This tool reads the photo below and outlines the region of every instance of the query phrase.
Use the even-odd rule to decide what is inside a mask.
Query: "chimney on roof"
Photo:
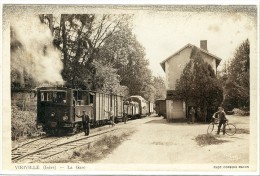
[[[200,48],[204,50],[208,51],[207,48],[207,40],[201,40],[200,43]]]

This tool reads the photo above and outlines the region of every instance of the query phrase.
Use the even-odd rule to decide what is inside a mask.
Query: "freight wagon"
[[[160,100],[156,100],[155,103],[155,109],[157,115],[158,113],[158,116],[164,116],[165,119],[166,117],[166,100],[158,99]]]

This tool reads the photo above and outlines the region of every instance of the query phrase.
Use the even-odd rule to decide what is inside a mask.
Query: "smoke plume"
[[[28,16],[24,17],[14,18],[11,24],[11,66],[12,70],[18,71],[21,75],[25,72],[31,76],[36,82],[40,83],[64,83],[61,74],[63,67],[61,59],[61,54],[59,50],[54,47],[52,43],[53,37],[50,30],[46,24],[41,23],[38,16]]]

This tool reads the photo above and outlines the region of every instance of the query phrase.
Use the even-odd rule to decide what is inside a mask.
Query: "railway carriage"
[[[124,106],[124,112],[128,119],[136,119],[139,115],[140,114],[139,111],[139,104],[137,102],[131,101],[133,102],[125,101]]]
[[[84,109],[91,119],[91,126],[98,126],[103,125],[107,123],[109,119],[107,111],[108,111],[112,108],[116,120],[122,118],[123,114],[123,98],[122,96],[89,91],[85,90],[75,89],[60,87],[43,87],[37,89],[37,125],[40,125],[46,133],[59,133],[63,131],[68,132],[76,132],[80,130],[82,123],[81,117]]]
[[[149,115],[149,106],[147,101],[141,96],[136,95],[134,96],[130,96],[130,97],[126,99],[126,101],[133,102],[134,102],[138,103],[139,109],[139,114],[136,116],[139,118],[144,117],[148,115]]]

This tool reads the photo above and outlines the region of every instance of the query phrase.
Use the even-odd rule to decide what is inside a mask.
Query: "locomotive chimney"
[[[201,40],[200,43],[200,48],[204,50],[208,51],[207,48],[207,40]]]

